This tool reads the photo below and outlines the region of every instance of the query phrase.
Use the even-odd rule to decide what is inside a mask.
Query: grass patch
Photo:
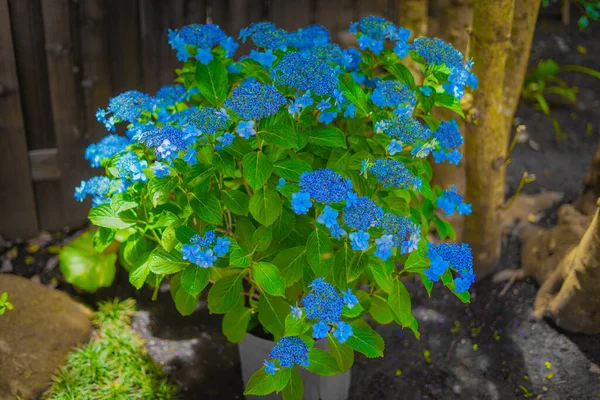
[[[61,400],[66,399],[108,399],[112,400],[131,399],[175,399],[177,391],[175,386],[169,383],[165,375],[149,356],[144,346],[144,341],[130,326],[131,318],[136,310],[135,301],[131,299],[110,301],[99,304],[98,310],[94,315],[93,322],[97,329],[91,341],[86,345],[70,353],[67,357],[66,363],[54,374],[52,387],[44,394],[43,399]]]

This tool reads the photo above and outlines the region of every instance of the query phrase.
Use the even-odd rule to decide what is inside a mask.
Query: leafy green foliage
[[[210,313],[223,314],[222,332],[231,342],[240,343],[248,330],[259,325],[276,340],[289,336],[283,343],[307,344],[307,358],[295,363],[326,377],[351,369],[356,351],[368,357],[383,357],[384,339],[363,320],[367,314],[380,324],[395,323],[420,335],[411,307],[410,294],[402,282],[405,274],[418,275],[429,294],[433,288],[435,258],[430,255],[426,238],[433,225],[442,240],[456,237],[453,228],[434,209],[450,210],[454,203],[450,193],[440,207],[441,190],[431,186],[432,170],[427,155],[457,161],[460,133],[452,122],[438,120],[433,110],[444,107],[463,117],[460,100],[467,78],[473,80],[469,65],[449,48],[426,54],[440,43],[408,46],[400,37],[406,32],[376,19],[372,29],[382,28],[397,46],[384,46],[381,51],[342,51],[342,57],[312,52],[309,48],[298,54],[292,45],[236,61],[228,56],[232,42],[228,39],[210,48],[198,48],[196,43],[187,43],[205,29],[220,38],[219,28],[196,26],[169,33],[169,39],[183,65],[177,72],[177,86],[164,88],[152,99],[132,90],[112,100],[107,110],[98,110],[98,119],[108,127],[127,120],[131,139],[114,135],[88,149],[85,156],[105,169],[106,176],[91,178],[75,190],[78,200],[91,194],[95,204],[88,217],[99,229],[66,247],[60,259],[68,281],[91,292],[113,280],[117,255],[135,288],[153,287],[155,298],[163,282],[167,282],[175,308],[184,316],[195,312],[201,298],[206,298]],[[252,376],[245,391],[249,396],[280,392],[284,399],[302,399],[304,389],[298,370],[276,357]],[[451,264],[439,278],[461,301],[469,301],[470,274]],[[331,313],[322,321],[308,310],[309,294],[323,283],[330,303],[316,307]],[[423,72],[419,79],[400,61],[407,53]],[[327,350],[314,346],[314,329],[328,342]],[[429,62],[430,56],[446,58],[449,63]],[[269,69],[261,57],[276,57]],[[369,34],[359,25],[359,38]]]
[[[117,256],[115,252],[98,253],[95,248],[94,243],[95,231],[90,231],[83,234],[64,247],[60,254],[60,269],[66,280],[75,286],[81,289],[89,292],[93,292],[102,287],[107,287],[111,285],[114,279],[116,271],[116,262]]]
[[[177,398],[177,388],[169,382],[162,370],[152,360],[144,346],[144,340],[130,327],[130,318],[135,312],[135,303],[131,298],[120,302],[114,301],[99,304],[99,309],[94,315],[94,320],[97,330],[90,343],[69,353],[64,364],[53,376],[52,385],[44,394],[44,398],[53,400],[106,398],[119,399],[144,399],[173,400]]]

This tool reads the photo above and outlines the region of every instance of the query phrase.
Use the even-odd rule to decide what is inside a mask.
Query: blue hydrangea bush
[[[148,284],[156,289],[166,279],[176,308],[184,315],[191,313],[204,292],[211,313],[223,314],[223,332],[231,342],[241,342],[249,330],[265,332],[273,336],[276,345],[247,385],[247,393],[262,395],[275,391],[290,399],[301,398],[302,388],[298,367],[323,375],[341,374],[352,366],[355,351],[373,358],[384,354],[384,341],[369,323],[396,323],[419,336],[419,326],[411,311],[411,298],[402,278],[416,275],[429,293],[438,281],[463,301],[469,301],[468,289],[475,279],[469,245],[446,242],[456,237],[451,225],[438,215],[471,212],[455,188],[431,188],[431,162],[459,163],[462,138],[456,120],[440,121],[431,112],[436,108],[448,108],[462,118],[460,101],[466,86],[476,88],[477,81],[463,55],[441,39],[418,38],[409,43],[409,31],[378,17],[367,17],[349,27],[357,39],[358,48],[343,49],[330,41],[329,32],[318,24],[289,33],[265,21],[241,30],[239,41],[251,40],[257,47],[246,56],[234,59],[237,42],[215,25],[191,25],[169,32],[169,42],[182,64],[174,85],[162,87],[154,96],[132,90],[112,98],[105,109],[98,110],[97,118],[110,131],[123,130],[124,134],[111,133],[87,149],[84,157],[106,173],[83,182],[74,192],[78,201],[91,197],[90,221],[98,227],[93,244],[100,253],[115,241],[120,242],[119,258],[136,289]],[[418,81],[402,61],[410,58],[422,68]],[[329,351],[314,347],[315,340],[327,340]]]

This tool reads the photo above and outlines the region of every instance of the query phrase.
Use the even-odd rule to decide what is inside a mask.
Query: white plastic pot
[[[351,369],[342,374],[331,376],[322,376],[300,369],[300,373],[302,377],[304,385],[304,395],[303,400],[347,400],[350,387],[351,377]],[[245,387],[248,381],[254,372],[263,366],[264,361],[268,356],[274,345],[273,341],[263,339],[248,333],[243,342],[239,343],[238,347],[240,356],[242,375]],[[264,400],[281,399],[281,394],[273,393],[267,396],[246,396],[246,400]],[[324,340],[315,341],[315,347],[327,350],[327,342]]]

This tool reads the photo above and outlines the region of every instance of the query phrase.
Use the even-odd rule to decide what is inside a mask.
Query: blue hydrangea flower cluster
[[[449,121],[442,121],[440,125],[434,134],[434,138],[437,140],[440,150],[435,150],[432,154],[436,163],[442,162],[446,160],[451,163],[458,165],[459,162],[462,156],[459,150],[459,148],[464,142],[457,123],[454,119]]]
[[[276,27],[273,23],[267,22],[260,22],[249,25],[249,27],[241,29],[239,33],[239,37],[244,44],[249,36],[256,46],[266,49],[277,50],[285,50],[287,47],[289,39],[287,31]]]
[[[432,135],[431,131],[427,126],[423,125],[416,120],[406,115],[400,115],[392,118],[383,120],[376,123],[375,127],[376,133],[384,133],[392,138],[396,139],[403,143],[407,143],[414,144],[431,139]]]
[[[152,109],[152,98],[146,94],[132,89],[110,99],[106,110],[99,108],[96,113],[96,117],[98,121],[104,124],[107,130],[111,131],[115,131],[115,124],[124,121],[132,123],[137,122],[142,113]]]
[[[412,188],[416,190],[420,189],[422,182],[420,178],[413,175],[402,162],[392,159],[387,158],[375,160],[369,170],[383,185],[386,188],[397,188],[401,189]]]
[[[108,160],[114,156],[114,155],[123,151],[131,144],[131,140],[126,137],[113,134],[109,134],[95,144],[91,144],[86,148],[84,158],[90,162],[91,166],[95,168],[103,165]]]
[[[221,257],[225,255],[229,252],[231,241],[226,237],[216,237],[214,230],[208,230],[204,236],[194,235],[190,239],[190,243],[184,244],[181,250],[182,256],[183,259],[191,262],[201,268],[208,268],[212,266],[218,257]]]
[[[380,220],[380,227],[384,234],[382,237],[387,235],[391,236],[392,248],[399,248],[401,254],[405,254],[409,253],[417,249],[421,237],[421,233],[419,227],[407,217],[398,215],[391,213],[385,213]],[[386,238],[382,244],[382,246],[388,246],[390,238]]]
[[[463,55],[450,44],[441,39],[437,38],[420,37],[414,40],[410,47],[410,49],[416,52],[427,64],[437,66],[446,65],[451,71],[449,78],[449,83],[443,86],[447,93],[453,94],[456,98],[460,99],[464,94],[464,89],[465,85],[469,86],[476,90],[477,86],[477,78],[470,71],[472,64],[471,62],[463,63]]]
[[[316,221],[321,224],[325,225],[326,227],[330,229],[332,235],[340,240],[341,237],[346,235],[346,231],[341,228],[337,220],[339,212],[334,210],[328,205],[326,205],[322,214],[317,217]]]
[[[344,178],[330,169],[326,168],[304,173],[300,177],[300,182],[301,192],[308,193],[309,197],[320,203],[329,204],[344,201],[349,193],[353,193],[352,184],[350,180]]]
[[[75,188],[74,196],[77,201],[83,202],[88,195],[92,197],[92,204],[94,207],[106,203],[110,203],[110,197],[114,194],[122,192],[124,189],[122,186],[120,181],[111,179],[105,176],[95,176],[86,181],[84,179],[77,188]]]
[[[162,87],[157,91],[156,95],[152,98],[152,102],[155,110],[157,109],[165,113],[168,107],[172,107],[179,103],[184,102],[187,96],[187,92],[186,88],[182,85],[167,85]]]
[[[337,73],[329,63],[312,54],[308,55],[304,55],[298,52],[286,53],[278,64],[271,69],[271,76],[276,84],[286,86],[303,92],[310,91],[318,95],[333,95],[338,86],[338,80]]]
[[[301,301],[308,318],[332,324],[337,324],[340,320],[344,305],[344,301],[335,288],[330,284],[325,282],[323,278],[317,278],[309,285],[311,289],[310,293],[303,297]]]
[[[357,41],[361,50],[370,49],[373,53],[378,54],[383,50],[385,39],[391,40],[395,45],[394,51],[400,58],[404,58],[407,54],[409,49],[407,42],[410,35],[410,31],[402,27],[398,28],[392,23],[380,17],[374,16],[368,16],[363,18],[357,23],[355,22],[351,24],[349,31],[358,37]]]
[[[270,359],[274,359],[278,360],[279,364],[282,368],[292,368],[295,364],[305,368],[309,366],[308,351],[308,346],[304,343],[300,337],[294,336],[284,336],[276,344],[269,355]],[[266,369],[267,373],[274,374],[274,371],[272,372]]]
[[[360,197],[352,198],[352,200],[347,202],[344,208],[344,214],[343,218],[345,223],[351,228],[365,231],[379,224],[380,219],[384,213],[383,209],[367,196],[362,196]]]
[[[430,261],[430,267],[424,271],[425,275],[432,281],[437,282],[444,273],[450,268],[458,272],[459,276],[454,279],[455,287],[455,291],[460,293],[468,290],[475,279],[475,275],[473,271],[473,262],[471,250],[468,244],[445,244],[447,243],[436,244],[428,243],[427,254]]]
[[[188,143],[182,131],[171,125],[167,125],[159,127],[152,127],[147,130],[142,130],[137,133],[136,134],[133,139],[145,145],[150,148],[154,148],[156,156],[160,159],[171,159],[177,157],[179,151],[183,150],[187,147]]]
[[[453,215],[456,210],[459,215],[470,215],[472,210],[471,204],[464,203],[463,198],[460,194],[458,194],[455,186],[451,186],[449,190],[444,190],[441,195],[436,202],[436,206],[444,211],[446,215]]]
[[[330,41],[329,31],[321,25],[315,24],[307,27],[298,29],[296,32],[289,33],[288,40],[289,45],[299,50],[328,45]]]
[[[417,100],[413,91],[404,83],[393,80],[381,80],[377,82],[376,87],[371,96],[372,102],[377,106],[383,108],[387,106],[392,108],[401,107],[410,111],[408,112],[412,114],[412,110],[416,104]]]
[[[195,137],[203,135],[214,135],[227,129],[229,125],[230,118],[227,114],[224,109],[220,110],[208,106],[206,107],[191,107],[173,115],[172,121],[182,129],[186,136]]]
[[[282,105],[286,104],[286,99],[274,86],[263,84],[256,82],[244,82],[235,88],[230,98],[226,99],[225,106],[230,108],[240,117],[245,120],[256,119],[261,119],[267,117],[276,113]]]
[[[191,24],[179,29],[169,30],[168,37],[168,41],[171,46],[176,52],[177,58],[181,61],[186,62],[195,50],[195,58],[203,64],[207,64],[214,58],[211,49],[219,45],[223,48],[227,57],[232,57],[238,45],[233,38],[227,36],[225,32],[217,25],[211,24]]]
[[[115,162],[115,167],[118,172],[118,177],[124,180],[129,181],[136,182],[140,181],[145,183],[148,179],[143,170],[148,167],[147,160],[140,160],[136,154],[132,152],[128,152],[121,155]]]
[[[349,337],[353,335],[352,327],[348,324],[340,320],[343,310],[344,304],[354,307],[358,302],[357,298],[352,294],[350,290],[342,297],[334,287],[322,278],[316,278],[309,286],[312,290],[301,299],[308,318],[317,321],[313,328],[313,338],[318,339],[324,339],[333,327],[334,330],[332,336],[337,339],[340,343],[344,343]]]

